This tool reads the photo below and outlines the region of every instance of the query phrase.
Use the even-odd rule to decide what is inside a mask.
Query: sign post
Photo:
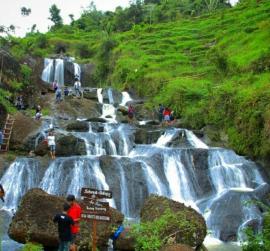
[[[111,199],[112,197],[112,192],[107,190],[100,190],[89,188],[82,188],[81,191],[81,195],[83,198],[83,202],[82,207],[83,211],[81,217],[82,220],[90,221],[93,220],[92,231],[92,251],[96,251],[97,243],[97,225],[98,221],[105,221],[107,222],[111,220],[110,214],[109,203],[107,202],[97,201],[100,199]]]

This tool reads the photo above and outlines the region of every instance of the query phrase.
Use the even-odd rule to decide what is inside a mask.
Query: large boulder
[[[269,193],[269,187],[268,185],[262,186],[256,190],[252,191],[230,190],[224,193],[217,199],[215,199],[208,209],[211,214],[211,217],[209,217],[207,223],[213,230],[214,228],[213,235],[223,241],[237,241],[237,237],[239,230],[239,226],[246,227],[251,227],[254,232],[258,231],[260,223],[262,219],[262,208],[258,205],[246,202],[257,201],[261,201],[261,199],[268,190]],[[250,217],[248,213],[252,211],[252,217]],[[248,217],[251,220],[247,220]]]
[[[67,131],[85,132],[88,132],[89,130],[89,123],[88,123],[84,121],[76,121],[72,122],[68,124],[66,130],[67,128]]]
[[[68,135],[64,136],[60,136],[57,140],[56,145],[56,155],[59,156],[65,156],[82,155],[86,155],[86,151],[85,142],[81,139],[79,139],[72,135]]]
[[[174,214],[176,218],[174,221],[169,222],[167,226],[164,230],[163,237],[169,237],[174,240],[174,244],[185,244],[194,247],[200,246],[203,242],[207,232],[206,224],[204,218],[200,214],[190,207],[186,207],[184,204],[168,199],[169,198],[153,195],[152,195],[146,200],[141,212],[141,222],[152,222],[168,212],[168,210]]]
[[[88,88],[86,89],[84,89],[83,96],[84,98],[96,101],[96,102],[98,101],[97,90],[98,89]]]
[[[25,243],[29,241],[39,243],[46,247],[54,248],[58,246],[58,236],[57,227],[52,220],[54,215],[62,211],[62,206],[65,201],[64,198],[48,194],[40,189],[33,189],[28,191],[23,198],[19,207],[14,217],[13,218],[8,231],[10,237],[14,240],[21,243]],[[111,218],[111,222],[98,222],[97,232],[98,236],[98,247],[102,248],[102,247],[106,246],[109,238],[117,227],[123,222],[124,217],[121,213],[110,207]],[[89,251],[90,235],[92,231],[91,223],[87,222],[81,222],[81,231],[80,238],[77,243],[81,251]]]
[[[138,144],[151,144],[156,143],[158,139],[162,134],[164,130],[160,129],[146,129],[140,128],[138,129],[137,129],[134,135],[135,137],[135,143]]]
[[[41,125],[40,121],[37,121],[31,118],[26,116],[21,113],[17,113],[15,116],[15,120],[12,132],[10,143],[10,150],[17,150],[27,152],[34,149],[35,140],[37,132]]]

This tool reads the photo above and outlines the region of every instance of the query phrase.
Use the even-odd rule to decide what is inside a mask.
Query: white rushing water
[[[3,209],[10,210],[16,210],[18,206],[20,200],[25,193],[30,189],[38,186],[39,178],[39,162],[30,158],[19,158],[12,163],[5,173],[0,182],[5,190],[5,203]]]
[[[163,147],[167,146],[168,143],[171,142],[177,132],[177,130],[175,129],[168,129],[170,130],[166,130],[164,134],[160,136],[156,144],[156,146]]]
[[[126,106],[128,102],[132,101],[132,99],[129,94],[128,92],[122,92],[122,100],[120,105],[122,106]]]
[[[79,64],[75,63],[73,63],[74,67],[74,77],[79,79],[80,81],[81,77],[81,68]]]
[[[52,83],[54,79],[53,78],[54,65],[54,61],[53,59],[45,58],[44,61],[44,69],[42,73],[42,80],[47,83]]]
[[[55,59],[55,69],[54,80],[57,81],[57,82],[61,88],[64,84],[64,60],[62,59]]]
[[[192,146],[196,148],[208,149],[209,147],[197,137],[195,135],[192,131],[186,130],[185,131],[187,138],[187,139]]]

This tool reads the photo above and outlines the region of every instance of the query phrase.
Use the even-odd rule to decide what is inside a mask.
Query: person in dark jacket
[[[68,216],[68,214],[67,213],[70,208],[70,205],[66,203],[63,206],[63,212],[56,215],[55,216],[53,220],[56,223],[58,223],[58,227],[59,241],[60,241],[58,251],[68,251],[70,250],[70,246],[72,239],[71,226],[74,225],[74,222],[72,218]]]

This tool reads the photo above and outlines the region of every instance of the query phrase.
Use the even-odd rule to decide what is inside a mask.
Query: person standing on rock
[[[0,184],[0,198],[4,204],[5,200],[4,201],[5,192],[3,186]]]
[[[75,94],[77,97],[81,97],[81,83],[77,77],[75,80],[74,86]]]
[[[70,250],[70,246],[72,239],[71,227],[74,225],[74,221],[73,220],[67,213],[70,208],[70,205],[66,203],[63,206],[63,212],[59,214],[55,215],[54,220],[53,218],[54,223],[58,223],[58,229],[59,239],[60,241],[58,251],[68,251]]]
[[[48,137],[47,136],[48,145],[50,149],[51,158],[54,159],[56,158],[55,155],[56,148],[55,137],[52,131],[50,131]]]
[[[161,104],[159,104],[158,112],[159,114],[159,122],[162,123],[163,122],[163,118],[164,106]]]
[[[56,91],[55,96],[56,94],[56,103],[60,103],[61,102],[62,94],[61,88],[58,88]]]
[[[79,204],[76,202],[75,197],[74,195],[68,195],[67,197],[67,201],[70,206],[70,209],[68,210],[68,214],[73,220],[75,225],[71,226],[72,240],[70,248],[70,251],[77,251],[76,241],[78,238],[80,231],[80,225],[79,225],[81,217],[82,210]]]

